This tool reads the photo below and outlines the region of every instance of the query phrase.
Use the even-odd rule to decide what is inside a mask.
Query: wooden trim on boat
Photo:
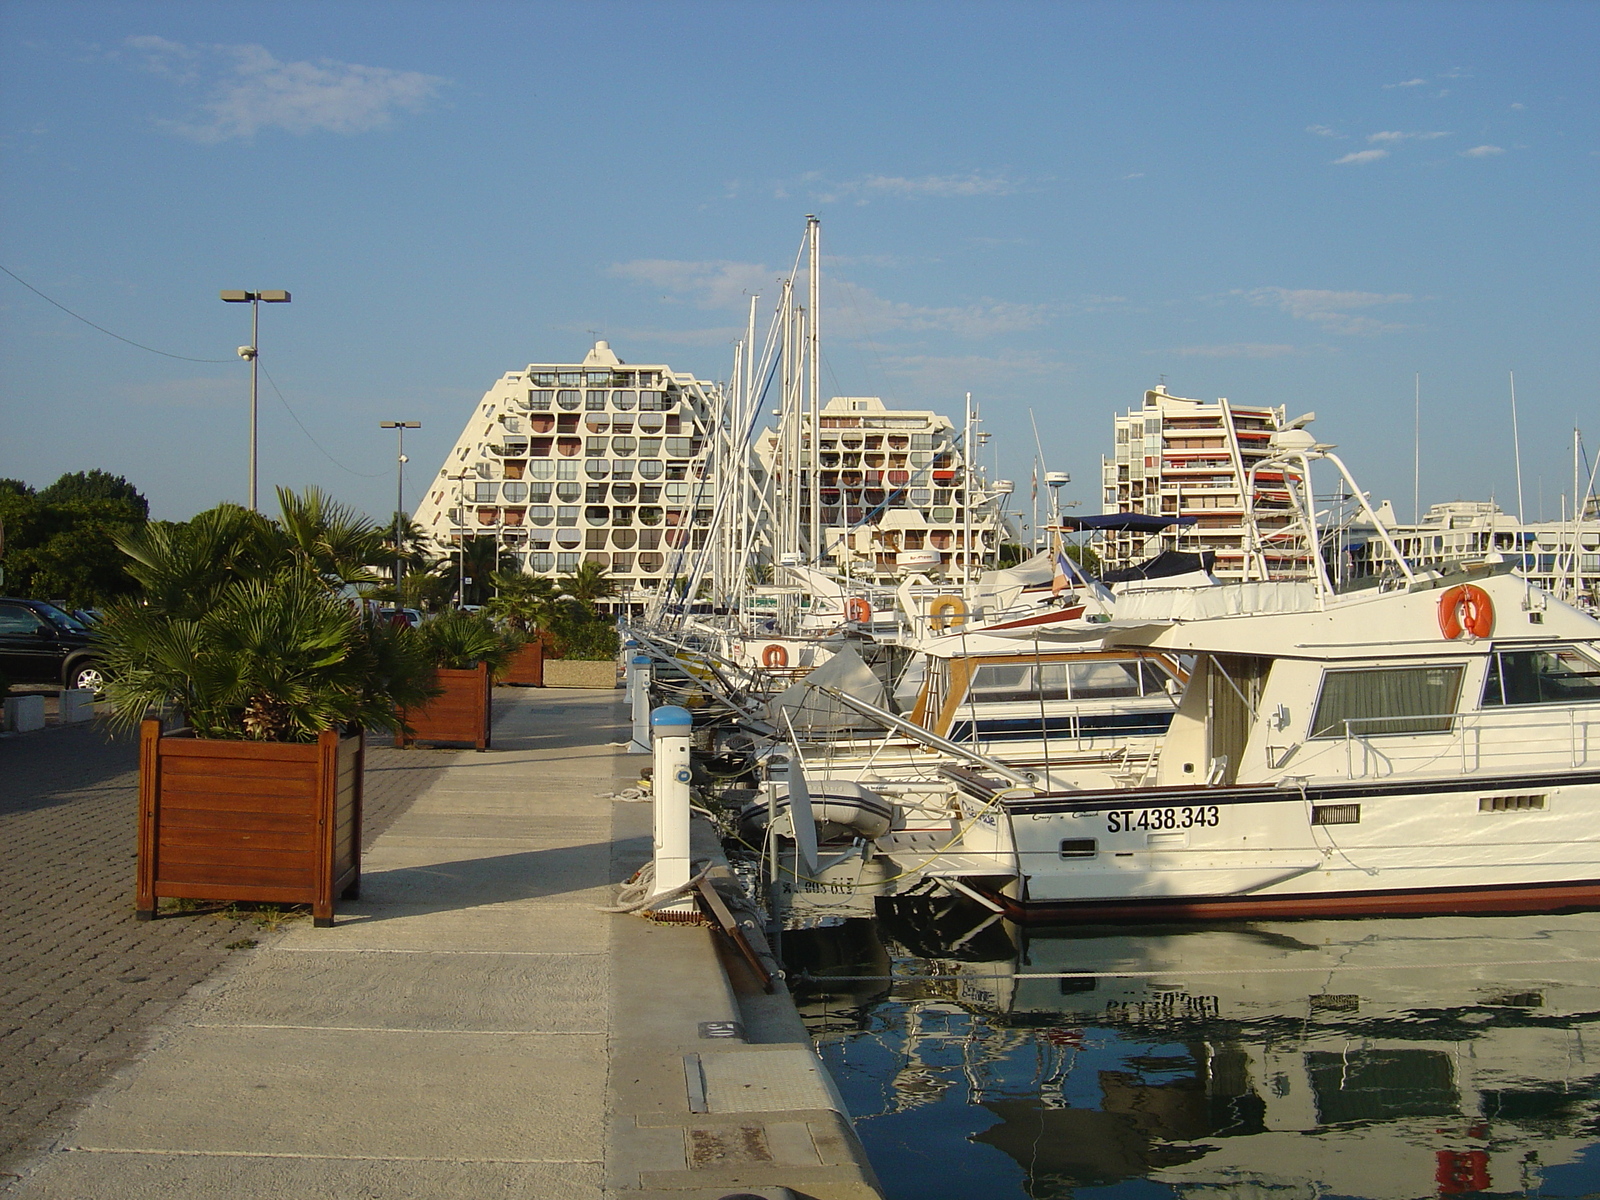
[[[1054,923],[1143,922],[1272,918],[1281,919],[1329,917],[1538,913],[1600,908],[1600,879],[1542,884],[1490,885],[1447,889],[1410,889],[1319,894],[1204,897],[1021,902],[998,893],[991,896],[1010,920],[1027,924]]]

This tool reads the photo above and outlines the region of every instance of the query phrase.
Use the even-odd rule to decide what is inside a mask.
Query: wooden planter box
[[[436,681],[445,691],[420,708],[402,710],[401,716],[414,730],[408,739],[402,731],[396,731],[394,744],[399,748],[411,741],[469,743],[479,750],[488,750],[490,743],[491,706],[491,680],[486,664],[480,663],[472,669],[437,669]]]
[[[542,638],[536,634],[519,648],[503,681],[507,685],[544,687],[545,653]]]
[[[202,739],[187,732],[164,736],[160,720],[147,719],[141,725],[136,915],[141,921],[154,918],[160,897],[311,905],[315,927],[333,925],[335,897],[354,898],[359,889],[365,736],[325,731],[316,743],[294,744]]]

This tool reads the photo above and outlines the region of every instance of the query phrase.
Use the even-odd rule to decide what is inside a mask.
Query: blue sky
[[[219,288],[289,288],[293,304],[262,309],[262,362],[294,413],[262,382],[262,486],[319,484],[380,518],[393,509],[393,444],[380,419],[423,420],[410,440],[409,508],[484,390],[507,369],[581,356],[597,330],[625,357],[725,380],[749,290],[773,298],[811,211],[823,218],[825,389],[956,412],[969,389],[994,434],[999,470],[1027,485],[1035,414],[1050,467],[1073,472],[1073,495],[1098,510],[1098,456],[1110,449],[1111,419],[1163,378],[1174,393],[1309,410],[1376,497],[1411,510],[1413,375],[1422,375],[1422,501],[1515,497],[1506,373],[1517,372],[1527,513],[1554,517],[1570,484],[1571,427],[1600,445],[1596,305],[1600,4],[502,3],[5,3],[0,5],[0,263],[66,307],[135,342],[210,363],[163,358],[97,333],[0,275],[0,474],[44,485],[63,471],[100,467],[129,476],[169,519],[245,494],[248,374],[233,349],[248,340],[248,312],[217,300]]]

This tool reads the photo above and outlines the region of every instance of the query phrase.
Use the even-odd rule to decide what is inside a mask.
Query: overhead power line
[[[139,343],[103,327],[75,312],[43,292],[1,264],[0,271],[6,274],[50,304],[90,327],[111,337],[142,350],[178,360],[201,363],[228,363],[232,359],[207,359],[175,354]]]

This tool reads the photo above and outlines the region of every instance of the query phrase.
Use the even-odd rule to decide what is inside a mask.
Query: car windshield
[[[86,633],[90,632],[87,626],[66,612],[52,605],[40,602],[35,610],[36,613],[59,628],[74,632]]]

